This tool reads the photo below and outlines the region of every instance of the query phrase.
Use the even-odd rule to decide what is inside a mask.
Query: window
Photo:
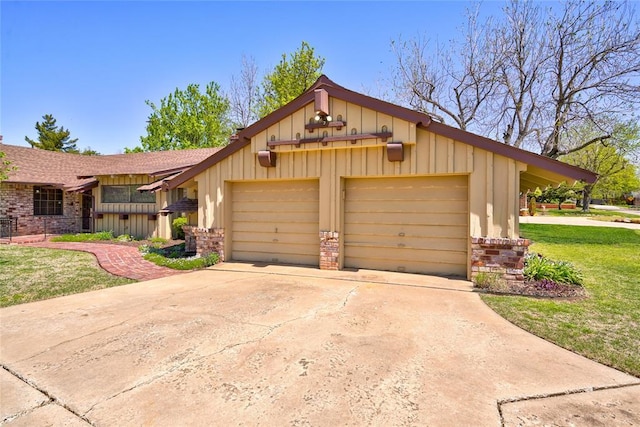
[[[34,212],[34,216],[40,216],[63,215],[63,191],[60,189],[41,187],[34,186],[33,190]]]
[[[123,185],[119,186],[102,186],[102,203],[156,203],[156,198],[155,193],[144,192],[140,192],[135,189],[140,185]]]

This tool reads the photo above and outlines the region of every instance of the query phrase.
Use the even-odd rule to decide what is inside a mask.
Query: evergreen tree
[[[37,140],[33,140],[26,136],[25,137],[25,141],[29,143],[33,148],[39,148],[44,150],[64,152],[77,153],[78,151],[76,144],[78,139],[70,139],[70,131],[61,126],[59,128],[56,124],[56,119],[50,114],[43,115],[43,123],[37,122],[36,123],[35,127],[38,133],[38,137]]]

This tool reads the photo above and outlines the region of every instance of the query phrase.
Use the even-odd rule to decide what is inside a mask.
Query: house
[[[198,197],[197,227],[185,227],[188,242],[200,253],[217,252],[223,259],[265,263],[287,263],[316,266],[322,269],[362,268],[470,277],[481,272],[500,272],[509,280],[521,280],[523,258],[529,242],[519,237],[519,195],[527,190],[563,182],[594,181],[596,176],[590,172],[433,121],[430,116],[351,91],[322,76],[311,88],[290,103],[239,132],[228,146],[164,184],[165,191],[183,187]]]
[[[197,195],[180,188],[167,192],[158,191],[162,186],[163,182],[217,152],[218,148],[96,156],[65,153],[4,144],[0,144],[0,149],[16,169],[10,172],[7,180],[0,183],[0,214],[5,228],[11,227],[12,235],[52,234],[69,232],[112,231],[117,235],[124,234],[140,237],[171,237],[171,219],[179,213],[191,213],[195,224],[195,209],[191,212],[172,209],[172,205],[187,198],[195,200]]]

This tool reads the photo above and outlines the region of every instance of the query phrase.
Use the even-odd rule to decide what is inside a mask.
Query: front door
[[[81,212],[82,220],[82,231],[91,231],[92,227],[91,226],[91,219],[92,199],[91,195],[83,194],[82,197],[82,208]]]

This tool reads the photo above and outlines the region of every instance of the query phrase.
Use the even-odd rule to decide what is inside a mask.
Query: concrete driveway
[[[99,291],[1,309],[1,419],[9,425],[261,425],[320,426],[351,425],[571,425],[631,425],[640,423],[640,380],[554,346],[511,325],[485,306],[467,282],[425,276],[374,271],[332,272],[304,268],[226,263],[211,269]]]

